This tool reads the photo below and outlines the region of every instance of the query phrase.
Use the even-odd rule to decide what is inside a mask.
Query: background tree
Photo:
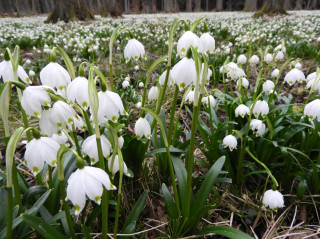
[[[286,10],[285,9],[285,0],[266,0],[264,3],[263,7],[257,12],[254,15],[254,17],[259,17],[265,14],[271,15],[274,14],[287,14]]]
[[[245,0],[244,11],[256,11],[257,9],[257,0]]]

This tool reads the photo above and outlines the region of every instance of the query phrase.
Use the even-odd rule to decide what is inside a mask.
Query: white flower
[[[259,63],[260,60],[258,56],[257,55],[253,55],[250,59],[249,61],[251,65],[255,65]]]
[[[84,110],[87,110],[90,105],[90,103],[88,91],[88,80],[84,77],[77,77],[68,85],[67,92],[67,97],[71,105],[72,104],[78,103]]]
[[[138,84],[139,88],[143,88],[144,87],[144,83],[143,82],[139,82],[139,86]]]
[[[0,76],[3,80],[3,82],[10,81],[14,81],[14,77],[13,68],[11,62],[12,61],[7,61],[5,60],[0,63]],[[23,68],[23,67],[19,65],[17,71],[18,76],[24,83],[28,84],[32,84],[32,83],[27,74]]]
[[[159,83],[160,85],[164,85],[167,71],[166,69],[161,75],[159,78]],[[169,74],[167,84],[171,89],[174,83],[172,77],[172,71],[170,71]]]
[[[311,120],[318,119],[316,120],[320,121],[320,99],[317,99],[307,104],[304,109],[304,115],[307,116],[308,116],[309,120]]]
[[[145,59],[146,58],[144,46],[138,40],[134,39],[130,39],[125,47],[124,52],[124,56],[127,63],[131,58],[137,60],[140,58],[140,57]]]
[[[126,80],[122,82],[122,86],[124,89],[130,86],[130,85],[129,81],[126,81]]]
[[[280,44],[274,49],[275,53],[277,50],[281,50],[282,52],[286,52],[286,47],[281,44]]]
[[[280,52],[277,52],[274,58],[277,60],[282,60],[284,57],[284,53],[282,51],[278,51]]]
[[[58,144],[63,145],[61,144],[66,144],[68,140],[68,137],[66,136],[64,132],[63,132],[60,134],[62,135],[54,134],[50,137],[55,140]]]
[[[202,98],[201,102],[207,106],[209,106],[209,102],[210,102],[210,106],[213,107],[215,107],[216,103],[216,101],[212,95],[208,95],[210,96],[204,97]]]
[[[264,57],[264,61],[269,64],[270,63],[271,63],[273,59],[273,55],[269,53],[265,55],[267,56]]]
[[[270,190],[272,189],[268,190],[264,193],[262,202],[265,207],[269,207],[272,209],[283,208],[284,206],[284,200],[283,196],[280,192],[276,190]]]
[[[149,122],[144,118],[139,118],[136,123],[134,129],[135,133],[137,137],[137,139],[140,139],[144,136],[148,139],[152,138],[151,137],[151,128]]]
[[[29,71],[29,76],[31,77],[35,76],[35,72],[32,70]]]
[[[302,64],[299,62],[298,61],[295,65],[295,69],[296,68],[300,70],[302,68]]]
[[[130,82],[130,77],[128,76],[126,76],[124,80]]]
[[[79,215],[85,205],[86,200],[86,196],[91,200],[95,201],[98,204],[100,204],[103,191],[103,186],[108,190],[115,190],[116,188],[111,182],[107,173],[103,169],[87,166],[81,169],[77,169],[74,173],[71,174],[68,180],[67,193],[67,198],[72,202],[75,207],[75,215]]]
[[[243,119],[246,114],[248,115],[250,114],[250,110],[249,107],[245,106],[247,105],[241,104],[235,109],[235,114],[237,118],[240,115]]]
[[[172,78],[174,83],[178,86],[180,91],[187,87],[193,82],[195,81],[197,76],[196,72],[195,63],[193,59],[188,59],[190,58],[185,57],[174,66],[172,70]]]
[[[139,70],[139,66],[137,65],[133,68],[137,71]]]
[[[187,101],[185,102],[192,103],[194,102],[194,93],[196,93],[192,90],[190,90],[187,95],[185,99]]]
[[[192,45],[197,49],[199,48],[199,38],[197,35],[190,31],[187,31],[182,35],[178,41],[177,46],[177,53],[182,57],[186,56],[187,51],[191,44]]]
[[[157,86],[152,86],[149,91],[148,96],[148,100],[149,102],[153,102],[157,100],[159,94],[159,90]]]
[[[249,85],[249,81],[244,77],[241,77],[237,82],[237,86],[239,89],[240,85],[240,81],[242,85],[242,86],[247,89]]]
[[[57,125],[60,130],[63,129],[68,129],[69,126],[67,125],[73,124],[73,119],[76,115],[76,113],[74,109],[68,104],[64,102],[59,100],[60,101],[55,102],[53,105],[51,113],[52,121],[53,122]]]
[[[60,134],[61,132],[58,127],[56,123],[52,121],[52,108],[45,110],[41,113],[41,117],[39,123],[40,128],[42,133],[49,136],[50,137],[55,133],[56,133]]]
[[[34,116],[40,118],[41,118],[42,106],[50,106],[50,97],[46,90],[45,90],[43,86],[28,86],[23,92],[23,94],[21,100],[21,105],[25,111],[29,116]]]
[[[301,83],[304,81],[305,81],[305,76],[303,72],[295,68],[291,70],[286,74],[286,75],[284,79],[287,83],[291,86],[297,81]]]
[[[224,52],[225,52],[226,55],[230,54],[231,51],[229,47],[225,48]]]
[[[265,101],[258,100],[254,106],[253,110],[253,114],[257,117],[261,114],[262,117],[264,118],[269,112],[269,107],[267,102]]]
[[[255,132],[256,136],[260,136],[264,134],[265,132],[266,127],[264,123],[260,120],[256,119],[252,119],[250,123],[250,125],[251,129]]]
[[[114,159],[113,166],[111,169],[112,161],[111,157],[108,161],[108,168],[111,173],[112,171],[112,175],[115,175],[119,170],[119,162],[118,155],[116,155]],[[123,172],[126,176],[130,177],[131,176],[127,167],[124,161],[123,162]]]
[[[275,86],[273,82],[271,80],[267,80],[267,81],[263,83],[263,91],[269,94],[273,91]]]
[[[241,64],[245,64],[247,61],[247,59],[245,55],[244,54],[240,54],[242,55],[239,55],[237,59],[237,63]]]
[[[235,80],[241,77],[245,77],[246,76],[244,72],[241,68],[238,67],[238,65],[232,62],[228,63],[224,68],[225,72],[227,72],[227,76],[231,78],[233,80]]]
[[[95,134],[86,138],[82,145],[82,152],[84,157],[88,155],[89,156],[91,165],[92,165],[99,161],[98,151],[97,147],[96,136]],[[111,152],[111,147],[112,147],[108,139],[103,135],[102,134],[100,138],[102,151],[104,157],[107,158],[108,158]]]
[[[108,120],[110,120],[114,122],[117,122],[119,115],[127,115],[126,110],[125,112],[124,107],[122,101],[120,97],[117,93],[110,91],[106,90],[108,91],[102,92],[102,91],[98,93],[99,104],[98,113],[98,118],[99,124],[103,124],[104,123]]]
[[[278,77],[280,72],[278,69],[274,69],[271,74],[271,77],[274,78]]]
[[[43,169],[44,163],[45,162],[46,162],[51,166],[56,166],[57,162],[57,153],[60,147],[60,145],[54,140],[50,138],[46,137],[41,137],[38,139],[34,139],[29,142],[26,146],[26,149],[24,157],[27,165],[34,175],[36,175]]]
[[[308,81],[312,80],[316,78],[316,72],[314,72],[308,75],[306,80]]]
[[[124,144],[124,140],[123,136],[119,136],[121,137],[118,137],[118,145],[121,150]]]
[[[71,78],[67,70],[62,67],[62,66],[55,62],[50,62],[48,65],[43,68],[40,72],[40,80],[43,85],[45,85],[49,86],[53,88],[59,89],[61,90],[71,82]]]
[[[137,108],[141,108],[142,104],[142,102],[137,102],[136,106]]]
[[[204,53],[208,53],[212,54],[214,53],[215,45],[215,41],[213,37],[207,32],[208,33],[204,33],[200,36],[199,43],[199,52]]]
[[[209,84],[210,77],[212,76],[212,71],[209,67],[207,73],[207,78],[205,83],[208,84]],[[202,83],[202,79],[204,71],[204,63],[202,63],[200,75],[200,84]],[[196,84],[196,80],[195,78],[193,83]]]
[[[223,140],[223,144],[224,148],[229,147],[230,151],[234,151],[232,150],[237,148],[237,138],[236,140],[235,136],[231,135],[227,135]]]

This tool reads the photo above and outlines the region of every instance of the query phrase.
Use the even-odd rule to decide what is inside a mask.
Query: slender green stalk
[[[22,206],[21,197],[20,188],[18,180],[16,164],[14,163],[13,162],[12,173],[12,179],[14,195],[14,203],[19,206],[19,214],[23,213],[22,212]]]
[[[113,73],[112,64],[109,64],[109,73],[110,85],[111,91],[114,91],[114,86]]]
[[[81,155],[81,150],[78,139],[76,131],[75,126],[76,125],[72,124],[72,133],[71,133],[76,146],[77,151],[78,155]]]
[[[93,131],[89,118],[87,111],[83,110],[83,114],[86,124],[89,134],[89,135],[93,135]]]
[[[48,166],[49,176],[49,187],[50,189],[53,188],[52,175],[52,168],[49,164]]]
[[[12,238],[12,234],[13,216],[13,202],[12,191],[12,187],[7,187],[7,191],[8,209],[7,220],[6,237],[7,239],[11,239]]]
[[[172,138],[172,135],[173,125],[175,117],[175,113],[177,102],[179,92],[179,88],[176,84],[175,87],[175,89],[174,96],[172,104],[170,119],[168,134],[168,140],[169,146],[174,138]]]

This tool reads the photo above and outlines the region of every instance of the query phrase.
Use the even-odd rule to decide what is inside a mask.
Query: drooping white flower
[[[198,36],[192,32],[191,31],[187,31],[182,35],[178,41],[177,46],[177,53],[182,57],[186,56],[187,50],[189,49],[190,45],[193,45],[197,50],[199,47],[199,41],[200,41]]]
[[[99,160],[97,145],[96,139],[96,135],[95,134],[86,138],[82,145],[82,152],[84,157],[88,155],[89,156],[91,165],[92,165],[98,162]],[[111,152],[111,149],[112,147],[108,139],[103,135],[102,134],[100,138],[102,151],[104,157],[107,158],[108,158]]]
[[[252,119],[250,123],[250,126],[252,130],[253,130],[257,137],[258,136],[262,136],[265,132],[266,127],[264,123],[260,120],[256,119]]]
[[[51,87],[54,88],[62,90],[64,88],[71,82],[71,78],[67,70],[60,65],[56,62],[50,62],[48,65],[43,68],[40,72],[40,80],[43,85],[46,85]]]
[[[286,47],[284,45],[280,44],[274,49],[275,52],[279,50],[283,52],[286,52]]]
[[[103,124],[104,123],[108,120],[110,120],[116,123],[120,115],[127,115],[126,110],[125,112],[124,107],[122,101],[120,97],[117,93],[110,91],[106,90],[108,91],[102,92],[102,91],[98,93],[99,104],[98,113],[98,118],[99,124]]]
[[[264,60],[267,64],[271,63],[273,59],[273,55],[271,53],[267,53],[264,58]]]
[[[291,70],[286,74],[286,75],[284,79],[287,83],[291,86],[297,81],[301,83],[304,81],[305,81],[305,76],[303,72],[295,68]]]
[[[190,104],[194,102],[194,92],[195,94],[194,90],[190,90],[187,95],[185,99],[186,101],[186,102],[190,103]]]
[[[148,100],[149,102],[153,102],[156,101],[159,95],[159,88],[156,86],[152,86],[149,91],[148,96]]]
[[[145,60],[146,56],[144,47],[142,43],[135,39],[130,39],[125,47],[124,52],[124,56],[126,60],[127,63],[131,58],[137,60],[140,58],[144,58]]]
[[[74,173],[71,174],[68,180],[67,193],[67,198],[72,202],[75,207],[75,215],[79,215],[85,205],[86,200],[86,196],[91,200],[95,201],[97,204],[101,204],[101,198],[103,191],[103,186],[108,190],[115,190],[116,188],[111,182],[107,173],[103,169],[87,166],[81,169],[77,169]]]
[[[240,83],[241,83],[243,87],[247,89],[249,85],[249,81],[244,77],[242,77],[238,79],[237,82],[237,87],[239,88],[240,87]]]
[[[304,116],[308,116],[309,120],[311,120],[318,119],[316,120],[320,121],[320,99],[317,99],[307,104],[304,109]]]
[[[58,127],[60,130],[63,129],[68,129],[70,124],[73,124],[73,119],[76,115],[76,113],[74,109],[68,104],[64,102],[59,100],[60,101],[56,101],[53,105],[51,114],[52,120]]]
[[[60,135],[56,134],[54,134],[50,137],[53,139],[59,144],[62,145],[62,144],[66,144],[68,140],[68,137],[64,134],[66,133],[63,132],[62,131]]]
[[[241,104],[235,109],[235,114],[237,118],[240,115],[243,119],[246,114],[248,115],[250,114],[250,110],[249,107],[245,106],[247,105]]]
[[[3,82],[10,81],[14,81],[14,77],[13,68],[11,62],[12,61],[7,61],[5,60],[0,63],[0,76],[3,80]],[[28,84],[32,84],[31,80],[29,79],[28,75],[25,71],[22,66],[18,65],[17,74],[20,79],[25,83]]]
[[[84,77],[77,77],[68,85],[67,92],[67,97],[71,105],[72,104],[78,103],[81,106],[83,110],[87,110],[90,105],[90,103],[88,91],[88,80]]]
[[[141,108],[142,104],[142,102],[137,102],[136,106],[137,108]]]
[[[258,56],[257,55],[253,55],[250,59],[249,61],[251,65],[257,65],[258,64],[260,60]]]
[[[244,77],[246,76],[244,71],[240,68],[239,69],[238,65],[232,62],[228,63],[225,67],[225,71],[227,72],[227,76],[233,80],[239,79],[240,77]]]
[[[208,67],[206,82],[205,82],[208,86],[210,78],[212,75],[212,70],[209,68]],[[200,75],[200,84],[202,83],[202,79],[204,71],[204,63],[202,63]],[[196,84],[196,78],[193,83]]]
[[[306,89],[310,89],[311,88],[316,91],[320,91],[320,80],[318,76],[318,79],[314,78],[314,79],[308,81],[306,87]]]
[[[212,54],[214,53],[215,45],[215,41],[213,37],[207,32],[208,33],[204,33],[200,36],[199,43],[199,52],[204,53],[208,53]]]
[[[21,105],[25,111],[29,116],[34,116],[40,118],[41,118],[42,106],[50,106],[50,97],[46,90],[45,90],[43,86],[28,86],[23,92],[23,94],[21,100]]]
[[[232,150],[237,148],[237,138],[236,140],[235,136],[231,135],[227,135],[223,140],[223,144],[224,148],[229,147],[230,151],[234,151]]]
[[[60,134],[61,132],[58,127],[56,123],[52,120],[52,108],[50,108],[50,109],[42,111],[41,116],[39,123],[39,124],[41,131],[44,135],[48,135],[50,138],[53,134],[57,133]]]
[[[316,72],[314,72],[308,75],[306,80],[308,81],[312,80],[316,78]]]
[[[271,74],[272,79],[273,78],[277,78],[279,75],[280,71],[278,69],[274,69]]]
[[[139,82],[139,86],[138,84],[139,88],[143,88],[144,87],[144,83],[143,82]]]
[[[245,64],[247,61],[247,59],[245,55],[244,54],[240,54],[242,55],[239,55],[237,59],[237,63],[241,64]]]
[[[295,65],[295,69],[296,68],[300,70],[301,70],[302,66],[303,65],[299,62],[298,61]]]
[[[122,88],[126,89],[126,88],[130,86],[130,85],[129,81],[126,81],[126,80],[122,82]]]
[[[24,157],[26,162],[26,164],[35,176],[36,175],[43,169],[44,163],[45,162],[46,162],[51,166],[56,166],[57,162],[57,153],[60,147],[60,145],[53,139],[46,137],[41,137],[38,139],[34,139],[29,142],[26,146],[26,149]]]
[[[273,82],[270,80],[268,80],[264,82],[263,85],[263,91],[266,93],[271,94],[269,93],[273,92],[275,86]]]
[[[210,106],[213,107],[215,107],[216,103],[216,101],[212,95],[208,95],[210,96],[204,97],[202,98],[201,102],[207,106],[209,106],[209,102],[210,102]]]
[[[111,157],[108,161],[108,168],[110,172],[114,175],[119,171],[119,162],[118,155],[116,155],[114,159],[113,166],[111,169],[112,164],[112,160]],[[130,177],[131,176],[127,167],[124,161],[123,162],[123,172],[126,176]]]
[[[264,118],[269,112],[269,107],[267,102],[262,100],[263,101],[259,100],[258,100],[254,106],[253,111],[252,111],[255,116],[256,117],[257,117],[261,114],[262,117]]]
[[[149,123],[146,119],[141,117],[141,118],[138,119],[135,125],[134,130],[137,137],[137,139],[141,139],[144,135],[147,139],[150,139],[151,137],[151,128]]]
[[[35,76],[35,72],[32,70],[29,71],[29,76],[31,77]]]
[[[137,65],[133,68],[137,71],[139,70],[139,66]]]
[[[262,201],[264,206],[272,209],[283,208],[284,206],[284,198],[282,194],[279,191],[270,189],[271,190],[268,190],[264,193]]]
[[[161,75],[159,78],[159,83],[160,85],[164,85],[167,71],[166,69]],[[174,83],[172,77],[172,71],[170,71],[169,74],[167,84],[171,89]]]
[[[121,137],[118,137],[118,145],[121,150],[124,144],[124,140],[123,136],[119,136]]]
[[[171,77],[172,75],[173,82],[178,86],[180,91],[187,87],[193,82],[195,81],[197,76],[196,71],[195,63],[193,59],[190,59],[186,57],[181,60],[173,67]]]
[[[278,51],[274,57],[276,60],[282,60],[284,57],[284,53],[282,51]]]

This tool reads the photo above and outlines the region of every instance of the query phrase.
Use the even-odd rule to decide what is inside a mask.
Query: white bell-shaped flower
[[[186,56],[187,52],[188,48],[189,50],[190,45],[193,45],[198,51],[199,45],[199,38],[197,35],[190,31],[187,31],[182,35],[178,41],[177,46],[177,53],[182,57]]]
[[[264,82],[263,85],[263,91],[266,93],[271,94],[269,93],[273,92],[275,85],[271,80],[268,80]]]
[[[203,97],[201,101],[201,102],[207,106],[209,106],[209,102],[210,102],[210,106],[213,107],[215,107],[216,103],[216,101],[212,95],[208,95],[210,96]]]
[[[260,61],[259,57],[256,55],[254,55],[250,58],[249,63],[252,65],[257,65]]]
[[[264,123],[260,120],[256,119],[252,119],[250,123],[250,126],[252,130],[253,130],[256,135],[257,136],[261,136],[265,133],[266,127]]]
[[[98,118],[99,124],[103,124],[104,123],[108,120],[110,120],[114,122],[117,122],[120,115],[127,115],[127,114],[124,108],[122,101],[120,97],[117,93],[110,91],[106,90],[108,91],[102,92],[102,91],[98,93],[99,104],[98,113]]]
[[[88,137],[87,137],[85,141],[83,142],[82,147],[82,152],[84,157],[88,155],[89,156],[91,165],[92,165],[98,162],[99,160],[98,150],[97,148],[96,135],[92,135]],[[109,157],[111,152],[112,146],[108,139],[103,135],[102,134],[100,138],[102,151],[104,157],[107,158]]]
[[[280,44],[274,49],[274,53],[275,52],[279,50],[283,52],[286,52],[286,47],[284,45]]]
[[[205,82],[208,86],[210,78],[212,75],[212,71],[209,67],[208,69],[206,81],[207,82]],[[204,63],[202,63],[200,75],[200,84],[202,83],[202,79],[204,71]],[[195,79],[193,83],[196,84],[196,80]]]
[[[50,108],[50,109],[42,111],[40,120],[39,121],[39,125],[42,133],[50,137],[54,134],[56,133],[61,134],[61,131],[60,131],[58,126],[57,125],[52,119],[52,108]]]
[[[124,140],[123,136],[119,136],[121,137],[118,137],[118,145],[121,150],[124,144]]]
[[[53,139],[46,137],[41,137],[38,139],[34,139],[27,143],[26,148],[25,154],[24,156],[26,165],[27,165],[34,175],[36,175],[43,169],[44,163],[45,162],[46,162],[51,166],[56,166],[57,162],[57,153],[60,147],[60,145]]]
[[[14,81],[14,77],[13,68],[11,62],[12,61],[7,61],[5,60],[0,63],[0,76],[3,80],[3,82],[10,81]],[[17,74],[20,79],[25,83],[28,84],[32,84],[32,83],[28,75],[25,71],[23,67],[19,65],[17,70]]]
[[[227,71],[227,76],[233,80],[239,79],[240,77],[244,77],[246,76],[244,71],[240,68],[239,69],[238,65],[232,62],[228,63],[225,67],[226,73]]]
[[[320,79],[316,80],[317,79],[313,79],[309,81],[308,81],[306,86],[306,90],[307,89],[313,88],[313,90],[318,91],[320,91]]]
[[[278,69],[274,69],[271,74],[272,79],[273,78],[277,78],[279,75],[280,71]]]
[[[148,96],[148,100],[149,102],[153,102],[156,101],[159,95],[159,88],[156,86],[152,86],[149,91]]]
[[[317,99],[307,104],[304,109],[304,116],[306,116],[311,120],[318,119],[316,120],[320,121],[320,99]]]
[[[84,77],[77,77],[68,85],[67,92],[67,97],[71,105],[76,103],[79,104],[82,108],[83,110],[87,110],[90,105],[90,103],[88,91],[88,80]]]
[[[76,118],[76,113],[74,109],[68,104],[64,102],[59,100],[60,101],[55,102],[53,105],[51,114],[52,120],[58,127],[60,130],[63,129],[68,129],[70,124],[73,124],[74,118],[75,116]]]
[[[114,159],[113,166],[111,169],[112,163],[112,161],[111,157],[108,161],[108,168],[111,173],[112,171],[112,175],[115,175],[119,170],[119,162],[118,155],[116,155]],[[126,176],[130,177],[131,176],[127,167],[124,161],[123,162],[123,172]]]
[[[166,69],[161,75],[159,78],[159,83],[160,85],[164,85],[167,71]],[[172,77],[172,71],[170,71],[169,74],[167,84],[171,89],[174,84]]]
[[[279,51],[279,53],[278,51],[274,57],[277,61],[278,59],[278,61],[283,59],[284,57],[284,53],[281,51]]]
[[[130,82],[125,80],[125,81],[122,82],[122,88],[125,89],[130,86]]]
[[[34,116],[38,118],[41,118],[42,106],[50,106],[50,97],[46,90],[45,90],[43,86],[28,86],[23,92],[23,94],[21,100],[21,105],[25,111],[29,116]]]
[[[264,118],[269,112],[269,107],[267,102],[265,101],[258,100],[254,106],[253,111],[252,111],[255,116],[256,117],[257,117],[261,114],[262,117]]]
[[[137,137],[137,139],[141,139],[144,135],[147,139],[150,139],[151,137],[151,128],[149,123],[146,119],[141,117],[141,118],[138,119],[135,125],[134,130]]]
[[[279,208],[283,208],[284,206],[284,198],[283,196],[279,191],[270,189],[271,190],[268,190],[264,193],[262,201],[263,205],[263,206],[268,207],[275,210]]]
[[[60,136],[59,134],[54,134],[50,137],[53,139],[59,144],[62,145],[67,143],[68,139],[68,138],[64,132],[61,132]]]
[[[287,83],[291,86],[297,81],[301,83],[304,81],[305,81],[305,76],[303,72],[295,68],[291,70],[286,74],[286,75],[284,79]]]
[[[250,110],[249,107],[245,106],[247,105],[241,104],[235,109],[235,113],[236,117],[241,116],[243,119],[246,114],[248,115],[250,114]]]
[[[237,87],[240,88],[240,83],[243,85],[241,86],[247,89],[249,85],[249,81],[244,77],[242,77],[238,79],[237,82]]]
[[[98,205],[101,203],[101,198],[103,191],[103,186],[108,190],[115,190],[116,188],[111,182],[109,177],[107,173],[102,169],[88,166],[86,166],[81,169],[77,169],[74,173],[71,174],[68,180],[67,193],[67,198],[72,202],[75,207],[75,215],[79,215],[85,205],[86,201],[86,196],[91,200],[95,201]]]
[[[144,47],[142,43],[135,39],[130,39],[124,49],[124,56],[126,60],[127,63],[131,58],[137,60],[140,58],[144,58],[145,60],[146,56]]]
[[[232,150],[237,148],[237,140],[235,136],[231,135],[227,135],[223,140],[223,144],[224,148],[225,148],[229,147],[230,151],[234,151]]]
[[[196,76],[197,78],[195,63],[193,59],[190,59],[186,57],[181,60],[173,67],[172,72],[172,78],[174,83],[178,86],[180,91],[181,91],[187,87],[193,82],[196,81]]]
[[[270,64],[271,63],[273,59],[273,55],[271,53],[267,53],[264,58],[264,61],[268,64]]]
[[[62,90],[65,87],[71,82],[71,78],[67,70],[60,65],[56,62],[50,62],[48,65],[43,68],[40,72],[40,80],[43,85],[46,85],[51,87],[54,88]]]
[[[316,78],[316,72],[314,72],[308,75],[306,80],[308,81],[312,80]]]
[[[203,53],[212,54],[214,53],[215,47],[215,42],[214,38],[209,34],[211,33],[206,32],[201,35],[199,39],[199,52]]]
[[[194,102],[194,92],[195,94],[194,90],[190,90],[187,95],[185,99],[186,102],[191,104],[192,103]]]
[[[247,61],[247,59],[245,55],[244,54],[240,54],[242,55],[239,55],[237,59],[237,63],[241,64],[245,64]]]
[[[302,64],[299,62],[297,62],[294,67],[300,70],[302,69]]]

